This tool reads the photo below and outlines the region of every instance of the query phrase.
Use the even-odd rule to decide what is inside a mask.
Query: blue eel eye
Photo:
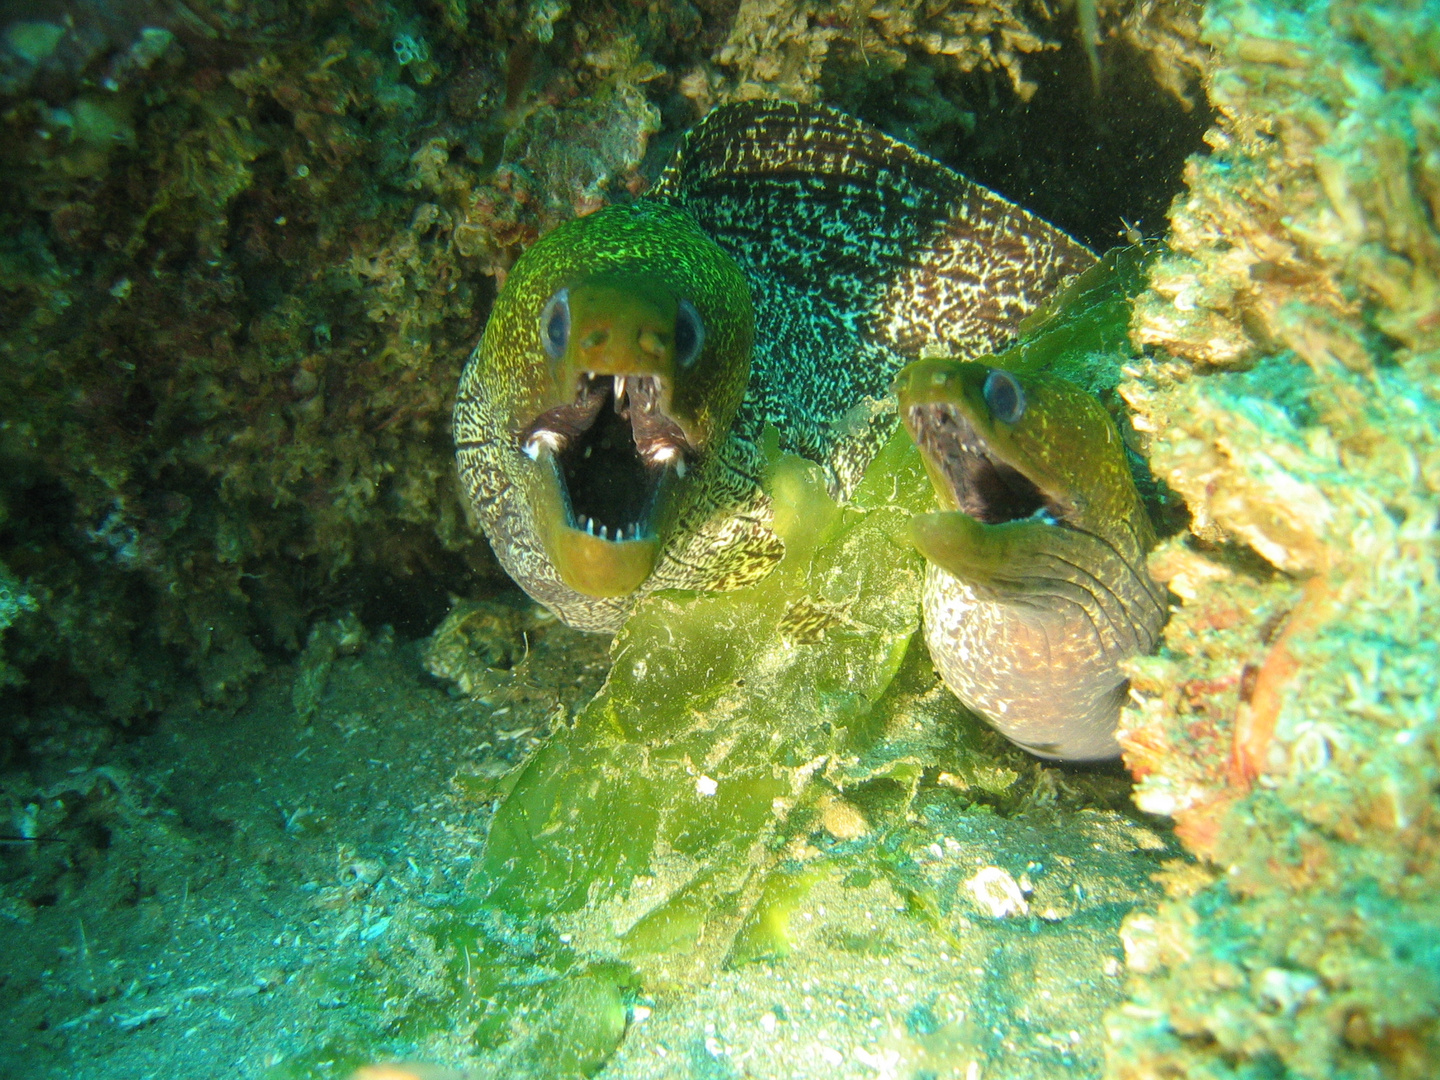
[[[681,366],[689,365],[698,357],[704,346],[705,335],[703,322],[698,311],[688,299],[682,299],[679,303],[676,320],[674,343],[676,363]]]
[[[568,296],[568,288],[562,288],[551,297],[542,310],[540,318],[540,335],[543,348],[550,359],[559,361],[563,356],[567,347],[570,330],[570,310]]]
[[[1023,416],[1027,402],[1023,391],[1017,380],[1010,373],[997,369],[993,369],[988,372],[983,388],[983,395],[986,405],[993,416],[1002,423],[1013,424]]]

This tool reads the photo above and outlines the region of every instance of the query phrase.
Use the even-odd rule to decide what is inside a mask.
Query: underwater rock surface
[[[1193,516],[1190,537],[1169,541],[1151,565],[1180,601],[1159,656],[1132,661],[1134,700],[1120,733],[1140,808],[1175,817],[1180,835],[1214,873],[1174,882],[1159,912],[1132,915],[1125,932],[1131,1001],[1109,1017],[1108,1075],[1118,1078],[1172,1076],[1423,1077],[1440,1068],[1440,860],[1440,729],[1437,725],[1436,526],[1440,502],[1440,230],[1440,57],[1435,4],[1320,3],[1284,8],[1218,1],[1205,12],[1202,38],[1216,53],[1206,88],[1221,117],[1208,158],[1193,160],[1172,214],[1171,247],[1135,310],[1134,338],[1155,351],[1122,387],[1157,474],[1183,496]]]

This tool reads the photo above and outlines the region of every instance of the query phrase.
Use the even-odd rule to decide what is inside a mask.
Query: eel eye
[[[1023,391],[1017,380],[1010,373],[997,369],[991,369],[987,376],[983,388],[983,398],[991,414],[1002,423],[1013,424],[1023,416],[1027,402]]]
[[[568,288],[562,288],[551,297],[542,310],[540,318],[540,336],[543,347],[547,355],[553,360],[560,360],[566,351],[570,330],[570,310],[568,294]]]
[[[674,341],[675,357],[678,365],[684,366],[693,362],[703,349],[705,337],[703,322],[696,308],[688,299],[681,299],[677,310]]]

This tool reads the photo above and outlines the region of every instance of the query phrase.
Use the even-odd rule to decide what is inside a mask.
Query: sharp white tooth
[[[687,466],[683,456],[677,458],[674,466],[677,477],[683,479],[687,472]]]
[[[599,537],[603,540],[609,540],[608,526],[601,525],[599,531]]]
[[[541,450],[546,450],[554,453],[563,448],[564,438],[556,432],[549,429],[542,428],[535,431],[524,444],[522,448],[523,452],[533,460],[538,460]]]
[[[596,536],[596,524],[594,518],[587,518],[587,532],[592,536]]]

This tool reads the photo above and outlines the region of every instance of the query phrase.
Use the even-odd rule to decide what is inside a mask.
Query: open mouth
[[[978,521],[988,525],[1031,519],[1064,525],[1063,508],[1048,500],[1038,487],[1020,471],[996,457],[974,426],[955,405],[943,401],[909,405],[906,415],[907,426],[924,456],[944,478],[959,510]]]
[[[661,409],[663,383],[657,375],[602,375],[592,371],[578,376],[575,400],[544,412],[519,434],[519,447],[534,461],[550,460],[559,489],[566,526],[600,540],[613,543],[654,540],[657,514],[668,478],[684,479],[695,453],[680,426]]]

